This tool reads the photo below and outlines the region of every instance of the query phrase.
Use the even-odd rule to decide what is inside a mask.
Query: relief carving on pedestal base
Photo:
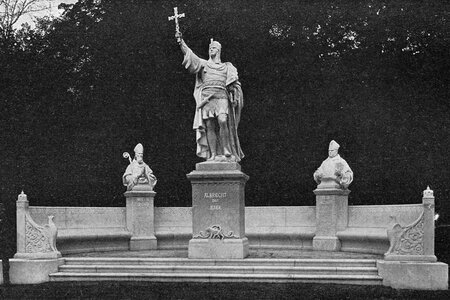
[[[224,232],[220,225],[212,225],[205,230],[207,231],[200,231],[200,233],[196,235],[192,235],[194,239],[219,239],[221,240],[230,238],[239,239],[240,237],[236,235],[234,235],[232,231],[225,233]]]

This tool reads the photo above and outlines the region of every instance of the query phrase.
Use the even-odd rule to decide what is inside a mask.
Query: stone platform
[[[191,282],[306,282],[371,285],[382,285],[382,277],[378,276],[377,264],[378,255],[313,251],[273,251],[269,250],[259,251],[250,251],[250,256],[245,259],[197,259],[187,258],[188,251],[158,250],[140,252],[132,251],[96,253],[65,257],[65,263],[59,268],[58,272],[49,275],[51,281],[157,281],[172,282],[176,281]]]
[[[347,252],[314,251],[312,250],[290,250],[268,249],[250,249],[248,258],[276,258],[321,259],[374,259],[379,260],[383,259],[383,255],[365,253]],[[98,257],[103,257],[107,258],[120,257],[134,258],[157,257],[165,258],[169,257],[174,258],[188,258],[188,249],[174,250],[157,249],[159,250],[135,251],[109,251],[84,253],[65,255],[64,258],[76,258],[89,257],[93,258]]]

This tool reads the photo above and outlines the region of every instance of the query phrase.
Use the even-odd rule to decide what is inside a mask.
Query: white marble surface
[[[38,259],[34,260],[24,259],[9,259],[10,269],[9,271],[10,281],[13,284],[35,284],[47,282],[49,281],[49,274],[54,273],[58,271],[58,266],[64,263],[64,259]]]
[[[432,290],[448,290],[448,265],[444,263],[411,262],[388,261],[378,261],[378,269],[379,275],[383,277],[383,285],[389,286],[396,289]]]
[[[407,205],[367,205],[349,206],[349,216],[348,227],[384,228],[387,228],[391,223],[391,216],[395,217],[398,223],[405,225],[414,222],[420,215],[423,209],[422,204],[409,204]]]
[[[284,206],[245,207],[245,230],[252,248],[291,248],[310,249],[316,228],[316,206]],[[409,224],[418,218],[423,204],[412,204],[410,205],[365,205],[349,206],[349,223],[347,229],[338,231],[337,235],[341,241],[343,250],[370,253],[383,253],[388,249],[389,245],[386,233],[386,229],[391,219],[391,215],[396,217],[398,222],[405,224]],[[45,222],[48,215],[55,215],[55,224],[59,225],[58,246],[64,238],[64,248],[58,250],[67,253],[80,242],[69,244],[67,240],[78,236],[78,242],[83,236],[92,238],[109,234],[119,235],[125,239],[127,232],[125,222],[126,207],[81,208],[71,207],[30,207],[31,215],[40,222]],[[155,207],[154,214],[155,233],[159,241],[158,247],[183,249],[187,247],[189,237],[192,233],[192,207]],[[92,209],[100,216],[100,220],[93,220],[89,216]],[[92,245],[92,249],[99,249],[99,245]],[[115,250],[114,243],[107,247]],[[118,245],[121,249],[123,244]]]
[[[118,227],[126,228],[126,207],[53,207],[31,206],[29,208],[30,214],[37,223],[46,223],[49,214],[55,216],[54,221],[58,229],[80,228],[95,228]]]

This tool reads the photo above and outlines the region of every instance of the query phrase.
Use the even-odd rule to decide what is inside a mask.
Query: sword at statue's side
[[[168,19],[169,21],[174,20],[175,20],[175,29],[177,38],[177,42],[180,43],[181,41],[181,33],[179,29],[179,23],[178,19],[184,17],[185,17],[185,13],[179,14],[178,15],[178,11],[177,7],[174,7],[174,14],[173,16],[169,16]]]
[[[236,139],[235,143],[239,143],[237,130],[236,123],[236,115],[235,110],[236,100],[233,92],[231,92],[229,93],[230,99],[232,112],[233,122],[231,123],[233,127],[233,129],[235,136],[233,139],[233,140]],[[238,145],[239,147],[241,146],[239,145]]]

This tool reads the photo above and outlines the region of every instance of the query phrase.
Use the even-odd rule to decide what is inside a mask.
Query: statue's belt
[[[225,82],[219,81],[206,81],[208,82],[204,82],[201,87],[202,89],[209,88],[214,87],[212,88],[217,88],[226,89],[226,85]]]

